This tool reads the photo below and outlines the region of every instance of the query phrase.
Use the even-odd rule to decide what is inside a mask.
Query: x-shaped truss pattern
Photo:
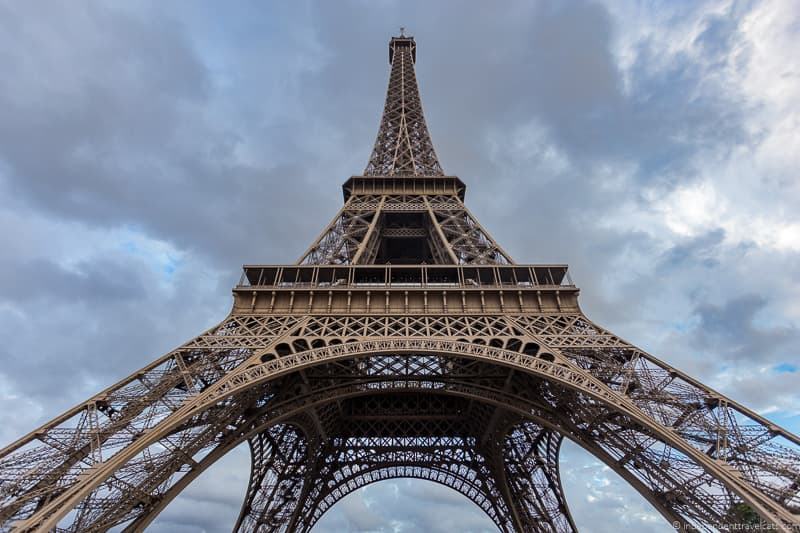
[[[4,523],[17,523],[22,531],[63,519],[68,506],[77,510],[61,528],[70,531],[99,531],[120,523],[147,523],[186,483],[257,427],[283,416],[303,414],[320,426],[313,431],[330,439],[341,416],[334,408],[322,409],[342,386],[346,395],[405,387],[433,391],[447,386],[463,394],[470,383],[475,403],[505,407],[499,419],[533,413],[557,435],[566,434],[612,466],[666,516],[707,531],[726,521],[741,501],[764,511],[765,518],[784,525],[792,524],[800,501],[797,482],[800,465],[797,438],[589,322],[582,314],[509,316],[361,316],[279,317],[235,316],[162,359],[7,448],[0,459]],[[559,491],[526,500],[518,491],[554,485],[551,477],[537,478],[533,466],[541,464],[556,472],[552,451],[537,453],[540,460],[515,466],[512,459],[526,455],[507,444],[503,453],[506,474],[515,472],[515,481],[500,484],[513,496],[492,499],[499,528],[515,519],[513,512],[503,510],[503,501],[529,501],[530,508],[515,511],[523,525],[545,511],[559,531],[570,521],[555,513],[565,505]],[[482,416],[481,427],[503,427],[497,416]],[[413,433],[400,425],[392,438]],[[484,448],[499,441],[481,436]],[[147,394],[129,392],[148,383]],[[495,485],[501,471],[492,466]],[[103,480],[97,485],[85,484],[91,478]],[[287,404],[304,402],[290,411]]]
[[[558,478],[557,455],[561,437],[531,422],[524,422],[508,430],[505,445],[492,448],[481,447],[474,421],[465,425],[442,424],[441,416],[452,416],[448,405],[433,414],[426,410],[415,411],[416,436],[399,437],[398,428],[389,423],[372,421],[367,436],[351,429],[348,435],[337,435],[316,449],[316,456],[308,459],[305,476],[292,475],[307,486],[291,491],[295,513],[272,526],[268,520],[287,505],[286,492],[273,499],[260,498],[266,491],[275,490],[275,482],[271,480],[262,486],[252,485],[244,504],[238,531],[308,531],[326,511],[347,494],[368,484],[388,479],[403,478],[425,479],[450,487],[464,495],[486,512],[502,531],[575,531],[574,525],[568,514]],[[254,454],[254,468],[255,478],[268,478],[274,467],[259,460],[255,454],[258,447],[251,444]],[[470,405],[466,400],[439,396],[411,396],[436,400],[446,404],[460,404],[463,409],[481,410],[482,405]],[[387,405],[386,396],[370,398],[373,404]],[[429,417],[425,422],[418,419],[420,411]],[[287,449],[297,444],[284,443]]]
[[[384,110],[374,148],[364,174],[368,176],[385,176],[399,174],[434,176],[443,174],[432,143],[424,117],[414,67],[416,55],[416,47],[413,38],[392,38],[390,45],[390,61],[392,65]]]
[[[307,531],[337,501],[358,487],[387,478],[414,477],[435,481],[459,491],[481,507],[502,531],[575,531],[559,479],[558,452],[565,436],[604,462],[643,495],[664,517],[686,529],[708,531],[768,526],[788,531],[800,529],[800,438],[591,322],[577,308],[576,288],[553,278],[551,267],[516,265],[464,207],[461,180],[443,175],[427,132],[414,74],[414,39],[400,36],[390,43],[391,74],[383,120],[365,176],[350,178],[343,209],[298,262],[316,265],[373,265],[403,258],[448,265],[488,265],[477,267],[424,267],[426,279],[404,278],[401,267],[293,268],[293,278],[271,268],[272,286],[265,287],[256,279],[234,289],[234,312],[220,324],[0,450],[0,528],[21,531],[94,532],[121,526],[126,532],[142,531],[188,484],[237,445],[249,441],[253,471],[236,529],[240,531]],[[441,300],[441,306],[429,306],[429,292]],[[331,279],[310,279],[324,269]],[[373,284],[365,270],[379,271]],[[409,291],[420,305],[409,307]],[[369,303],[383,296],[385,306]]]
[[[300,264],[375,264],[382,241],[388,239],[422,237],[431,251],[432,263],[443,264],[511,264],[511,258],[476,220],[457,195],[438,195],[428,198],[418,195],[355,195],[350,197],[343,207],[300,260]],[[413,218],[409,217],[409,224],[403,227],[392,226],[390,217],[394,214],[421,215]]]
[[[293,525],[296,519],[296,504],[303,486],[309,459],[309,443],[305,434],[295,424],[277,424],[249,439],[252,462],[251,477],[248,487],[248,493],[235,529],[242,531],[294,531]]]

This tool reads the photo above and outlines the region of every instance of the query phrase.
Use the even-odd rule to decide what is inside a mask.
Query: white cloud
[[[22,279],[29,265],[44,265],[63,281],[20,299],[19,287],[7,286],[0,296],[0,332],[6,340],[0,384],[0,421],[6,442],[210,325],[227,311],[232,274],[242,261],[292,260],[338,206],[337,183],[363,166],[372,140],[384,82],[386,22],[399,12],[390,5],[342,5],[322,15],[309,7],[217,12],[206,5],[182,14],[156,3],[150,8],[76,9],[26,15],[4,35],[0,87],[7,127],[12,110],[22,111],[0,147],[0,241],[3,280]],[[454,166],[469,169],[470,205],[486,207],[480,219],[502,244],[513,242],[531,259],[571,260],[592,318],[724,391],[769,413],[786,413],[799,404],[791,372],[777,377],[768,370],[775,361],[798,363],[798,355],[783,346],[764,347],[750,362],[720,363],[721,342],[699,354],[691,339],[699,303],[723,304],[743,295],[758,294],[765,302],[749,334],[769,337],[772,326],[791,333],[800,319],[800,291],[795,275],[800,259],[800,179],[798,11],[794,0],[778,0],[744,6],[728,1],[685,3],[606,2],[612,16],[608,26],[602,9],[576,9],[578,16],[547,19],[573,25],[550,35],[575,63],[551,61],[557,49],[544,51],[546,73],[531,58],[530,10],[524,1],[511,14],[462,8],[452,20],[453,5],[403,11],[417,25],[426,102],[437,147],[447,147]],[[434,486],[400,481],[374,485],[349,497],[325,516],[331,532],[347,527],[391,530],[445,528],[457,519],[477,531],[489,522],[474,505]],[[601,464],[568,450],[564,471],[576,519],[590,531],[667,531],[667,524]],[[211,470],[169,507],[157,525],[161,531],[221,530],[235,517],[248,471],[242,448]],[[575,83],[564,102],[556,86],[544,84],[551,109],[531,105],[543,76]],[[595,86],[574,65],[587,66],[606,76]],[[598,48],[580,48],[581,29],[592,33]],[[103,260],[124,271],[119,277],[103,276]],[[30,157],[22,175],[11,147]],[[604,49],[607,31],[614,33],[610,63]],[[63,149],[67,159],[47,158]]]

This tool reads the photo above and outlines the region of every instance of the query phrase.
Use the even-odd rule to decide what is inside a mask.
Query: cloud
[[[589,533],[611,533],[619,531],[621,527],[634,529],[643,533],[668,532],[674,530],[646,501],[643,497],[625,482],[606,465],[595,459],[577,445],[567,441],[562,446],[560,461],[562,473],[562,484],[578,530]]]
[[[700,350],[713,349],[724,361],[732,359],[752,358],[755,353],[765,362],[763,357],[774,352],[776,348],[785,345],[789,346],[797,344],[798,332],[793,328],[778,326],[758,326],[758,315],[765,307],[767,302],[762,296],[749,294],[731,300],[720,306],[706,303],[698,303],[696,310],[698,322],[695,328],[692,342]]]
[[[456,531],[474,533],[493,532],[497,529],[484,513],[464,496],[452,489],[429,481],[400,479],[384,481],[372,484],[347,496],[324,515],[314,530],[320,533],[340,531],[399,532],[424,531],[434,533]]]
[[[221,12],[213,3],[46,5],[34,2],[0,4],[0,250],[0,360],[0,435],[6,443],[205,329],[226,315],[241,263],[294,261],[339,208],[339,183],[364,169],[377,129],[387,74],[385,41],[402,23],[418,38],[418,74],[428,122],[443,168],[468,182],[467,203],[488,230],[520,262],[568,262],[591,318],[722,391],[797,430],[795,374],[775,369],[800,366],[796,329],[800,316],[800,187],[795,170],[800,167],[798,13],[792,0],[743,4],[722,0],[679,5],[669,2],[516,2],[499,11],[481,2],[300,3],[281,5],[236,4]],[[491,527],[478,508],[438,486],[394,480],[355,492],[326,515],[319,531],[453,528],[480,531]],[[568,495],[578,522],[588,528],[664,530],[647,506],[624,495],[622,485],[589,458],[567,452]],[[239,449],[181,495],[152,528],[157,531],[216,531],[230,526],[246,483],[247,450]]]

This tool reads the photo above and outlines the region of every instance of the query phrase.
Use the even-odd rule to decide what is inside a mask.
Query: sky
[[[341,205],[340,183],[364,169],[377,131],[388,75],[386,42],[403,25],[418,41],[417,71],[428,124],[443,169],[467,182],[467,206],[517,262],[568,263],[587,315],[610,330],[796,433],[800,429],[800,180],[800,5],[795,1],[524,1],[503,3],[395,1],[287,2],[85,2],[0,0],[0,338],[0,447],[220,321],[228,312],[242,263],[294,263]],[[373,484],[343,499],[325,515],[314,532],[495,531],[478,507],[451,490],[426,482],[399,480]],[[647,533],[673,530],[641,497],[595,460],[568,442],[563,449],[562,470],[567,498],[581,531],[607,533],[626,527]],[[208,471],[167,508],[150,530],[158,533],[230,530],[247,483],[248,450],[239,447]]]

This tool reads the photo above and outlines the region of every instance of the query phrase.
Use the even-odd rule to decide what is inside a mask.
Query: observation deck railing
[[[515,265],[245,265],[237,289],[305,289],[374,288],[509,288],[521,289],[526,288],[575,288],[566,265]]]

